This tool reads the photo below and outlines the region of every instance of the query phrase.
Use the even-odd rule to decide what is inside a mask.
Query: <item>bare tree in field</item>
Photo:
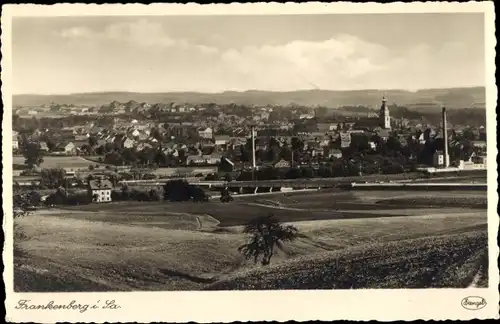
[[[283,250],[283,242],[291,242],[300,236],[297,228],[291,225],[284,225],[271,214],[269,215],[256,218],[250,221],[245,227],[242,233],[249,234],[249,241],[245,244],[239,247],[238,251],[244,255],[247,260],[253,259],[256,264],[261,256],[262,257],[261,264],[265,266],[269,264],[276,248]]]

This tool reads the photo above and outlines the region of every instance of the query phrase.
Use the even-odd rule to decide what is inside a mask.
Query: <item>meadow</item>
[[[317,288],[346,288],[349,283],[355,288],[444,287],[460,287],[469,285],[478,272],[484,277],[487,224],[486,208],[465,208],[460,205],[460,197],[480,201],[486,197],[486,192],[387,192],[322,191],[307,193],[297,193],[238,198],[232,203],[225,204],[215,201],[206,203],[132,202],[88,205],[63,209],[46,210],[34,215],[16,220],[26,237],[17,243],[24,252],[15,259],[15,291],[108,291],[161,290]],[[270,266],[264,268],[244,259],[236,250],[246,240],[241,232],[243,224],[253,217],[271,212],[284,222],[294,224],[304,236],[289,244],[273,258]],[[383,202],[389,199],[408,199],[410,196],[415,205],[401,205]],[[433,196],[443,200],[451,198],[446,208],[428,200]]]
[[[90,161],[78,156],[44,156],[42,164],[39,166],[42,168],[56,168],[75,169],[73,170],[82,169],[87,169],[91,165],[96,166],[98,163]],[[24,165],[25,160],[23,156],[13,156],[13,165]]]

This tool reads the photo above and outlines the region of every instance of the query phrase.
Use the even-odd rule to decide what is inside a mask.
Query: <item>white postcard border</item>
[[[331,3],[278,4],[274,3],[215,5],[180,4],[128,5],[99,5],[65,4],[48,6],[36,5],[4,5],[2,19],[2,98],[4,106],[3,125],[3,188],[12,188],[12,164],[11,135],[12,129],[11,70],[11,17],[16,16],[150,15],[167,15],[264,14],[376,13],[439,12],[485,12],[485,22],[487,87],[486,85],[488,168],[489,288],[473,289],[404,289],[382,290],[284,291],[157,292],[86,293],[13,293],[12,250],[12,195],[8,189],[3,191],[4,231],[6,237],[3,258],[5,266],[4,279],[6,287],[6,320],[16,322],[127,322],[131,321],[144,322],[158,321],[173,322],[207,322],[314,320],[377,320],[381,321],[427,319],[452,319],[456,320],[498,318],[499,295],[497,290],[499,279],[497,260],[499,250],[496,241],[499,223],[496,208],[498,204],[496,158],[496,114],[497,88],[495,84],[495,61],[494,10],[492,2],[473,2],[463,3],[428,2],[424,3]],[[70,303],[73,299],[78,303],[93,305],[98,301],[115,300],[120,309],[89,309],[82,313],[72,310],[43,310],[36,311],[16,310],[15,306],[22,298],[37,304],[46,304],[52,300],[59,304]],[[488,303],[483,309],[475,311],[466,310],[461,305],[461,300],[468,296],[482,296]]]

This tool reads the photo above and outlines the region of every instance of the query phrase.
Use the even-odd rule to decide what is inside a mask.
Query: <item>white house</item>
[[[445,159],[443,151],[439,150],[438,150],[434,153],[433,158],[433,166],[442,166],[444,165],[444,161]]]
[[[18,137],[14,135],[12,137],[12,149],[16,150],[20,148],[19,147]]]
[[[210,139],[214,138],[213,137],[213,130],[211,128],[207,127],[208,128],[203,128],[198,130],[199,136],[203,138]]]
[[[135,144],[135,141],[127,137],[123,142],[123,147],[126,148],[133,148]]]
[[[290,162],[287,161],[283,159],[282,159],[273,165],[275,166],[273,167],[278,168],[289,168],[290,166]]]
[[[342,148],[349,147],[351,143],[351,134],[347,132],[342,132],[341,134],[340,132],[341,146]]]
[[[93,180],[89,181],[89,185],[88,188],[93,202],[101,203],[102,202],[111,202],[111,192],[113,187],[112,183],[108,180],[104,180],[98,179],[97,180]]]
[[[230,140],[230,136],[226,135],[216,135],[215,138],[215,145],[220,145],[218,146],[226,145]]]

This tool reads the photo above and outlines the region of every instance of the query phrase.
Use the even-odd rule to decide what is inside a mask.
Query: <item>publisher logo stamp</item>
[[[468,296],[470,297],[465,297],[461,302],[462,307],[469,310],[478,310],[484,308],[487,304],[485,299],[481,297],[477,296]]]

